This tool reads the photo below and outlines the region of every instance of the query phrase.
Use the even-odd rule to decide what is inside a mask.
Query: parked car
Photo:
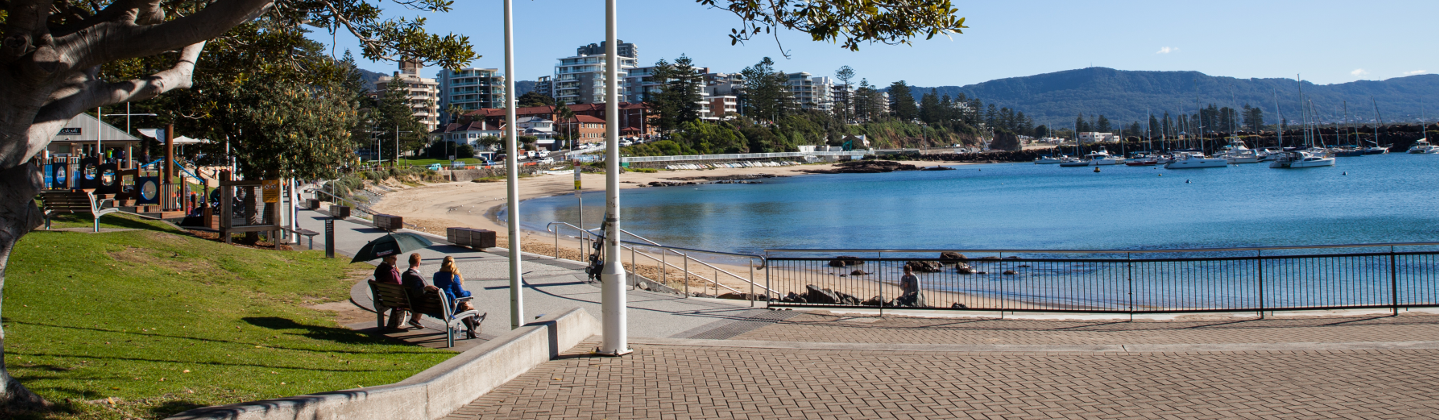
[[[439,163],[434,163],[430,165],[429,165],[427,169],[431,171],[438,171],[442,169],[442,165]]]
[[[555,163],[554,159],[549,157],[546,157],[539,160],[540,165],[541,164],[551,164]]]

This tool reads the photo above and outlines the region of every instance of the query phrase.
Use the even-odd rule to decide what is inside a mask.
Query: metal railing
[[[1437,306],[1437,242],[1379,244],[1153,250],[875,250],[846,249],[769,249],[765,254],[768,262],[767,285],[778,292],[767,299],[775,306],[831,306],[1059,312],[1158,313],[1181,312],[1255,312],[1318,309],[1390,308],[1394,314],[1402,308]],[[910,294],[899,286],[906,265],[916,268],[920,293]],[[965,259],[937,257],[939,252],[957,252]]]
[[[710,160],[732,160],[755,159],[790,158],[810,156],[847,156],[858,157],[874,153],[867,150],[855,150],[853,151],[828,151],[757,153],[737,154],[682,155],[670,156],[651,156],[625,157],[621,158],[621,162],[626,163],[657,162],[699,161]]]
[[[666,285],[668,269],[677,269],[682,271],[681,281],[684,294],[691,297],[690,279],[695,278],[710,284],[713,288],[713,296],[720,296],[720,288],[736,293],[744,293],[737,289],[723,284],[720,280],[725,276],[745,283],[751,287],[747,295],[753,306],[757,293],[757,288],[769,295],[776,292],[757,282],[755,278],[756,269],[767,269],[766,257],[757,255],[695,249],[665,245],[622,229],[622,233],[638,241],[620,240],[621,248],[631,254],[631,274],[639,266],[638,257],[644,257],[648,262],[655,263],[660,274],[657,281]],[[560,230],[565,227],[575,231],[575,236],[581,251],[582,261],[588,261],[593,242],[603,238],[594,230],[586,230],[565,222],[550,222],[545,229],[553,234],[555,243],[555,258],[560,259]],[[705,261],[696,258],[690,254],[695,253],[745,259],[750,272],[748,277],[736,274]],[[679,265],[667,260],[668,255],[680,257]],[[692,271],[690,265],[693,261],[698,265],[697,271]],[[708,270],[712,276],[708,278],[704,276]],[[759,266],[752,263],[759,260]]]

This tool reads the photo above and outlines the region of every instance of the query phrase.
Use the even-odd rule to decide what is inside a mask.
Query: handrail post
[[[747,261],[748,266],[750,273],[749,272],[750,282],[750,292],[748,297],[750,301],[750,307],[755,307],[755,298],[754,291],[755,285],[754,278],[755,270],[754,266],[751,261]]]
[[[1394,246],[1391,246],[1389,256],[1390,260],[1391,294],[1393,316],[1399,316],[1399,308],[1397,282],[1396,266],[1395,262],[1396,258]]]
[[[683,280],[682,280],[686,294],[685,298],[689,298],[688,285],[689,287],[689,278],[690,276],[688,268],[688,264],[690,257],[683,258]]]
[[[1132,256],[1128,251],[1127,256],[1127,262],[1128,274],[1127,278],[1128,284],[1128,308],[1130,319],[1133,323],[1135,313],[1134,304],[1133,268]]]
[[[553,232],[554,234],[555,258],[559,260],[559,243],[558,238],[559,234],[558,233],[559,229],[557,229]]]
[[[1257,274],[1258,284],[1258,313],[1259,319],[1265,319],[1264,290],[1264,273],[1261,255],[1262,250],[1257,250],[1256,253]]]
[[[885,302],[884,295],[884,274],[881,279],[877,279],[878,295],[877,294],[878,317],[884,317],[884,311]],[[877,273],[880,273],[880,269],[882,254],[883,253],[878,251],[877,254],[876,269]]]

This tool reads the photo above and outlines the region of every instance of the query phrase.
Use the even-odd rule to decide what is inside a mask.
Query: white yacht
[[[1090,161],[1076,158],[1069,158],[1064,161],[1059,163],[1059,167],[1081,167],[1090,166]]]
[[[1301,150],[1287,151],[1276,157],[1270,165],[1270,168],[1279,168],[1283,169],[1317,167],[1335,166],[1335,158],[1326,154],[1323,152],[1319,152],[1314,149]]]
[[[1284,150],[1280,147],[1266,147],[1255,152],[1258,158],[1258,162],[1272,161],[1284,153]]]
[[[1165,169],[1189,169],[1202,168],[1227,167],[1227,160],[1223,158],[1207,158],[1202,153],[1196,152],[1178,152],[1173,162],[1165,164]]]
[[[1115,165],[1123,163],[1124,159],[1113,156],[1106,151],[1105,147],[1101,147],[1099,151],[1091,153],[1086,155],[1084,160],[1088,162],[1089,166],[1098,166]]]
[[[1428,141],[1423,137],[1422,139],[1416,141],[1416,143],[1406,152],[1409,154],[1438,154],[1438,146],[1430,145]]]
[[[1238,137],[1231,137],[1229,143],[1226,147],[1222,155],[1226,162],[1231,164],[1250,163],[1258,163],[1261,158],[1255,150],[1247,148],[1244,142]]]

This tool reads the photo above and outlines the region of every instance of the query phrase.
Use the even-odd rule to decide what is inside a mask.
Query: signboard
[[[78,127],[65,127],[60,129],[59,135],[82,135],[82,128]]]
[[[574,168],[574,188],[576,191],[580,191],[582,186],[581,179],[581,166],[577,165]]]
[[[279,180],[261,180],[261,188],[262,201],[265,203],[278,203],[280,198],[280,189]]]

